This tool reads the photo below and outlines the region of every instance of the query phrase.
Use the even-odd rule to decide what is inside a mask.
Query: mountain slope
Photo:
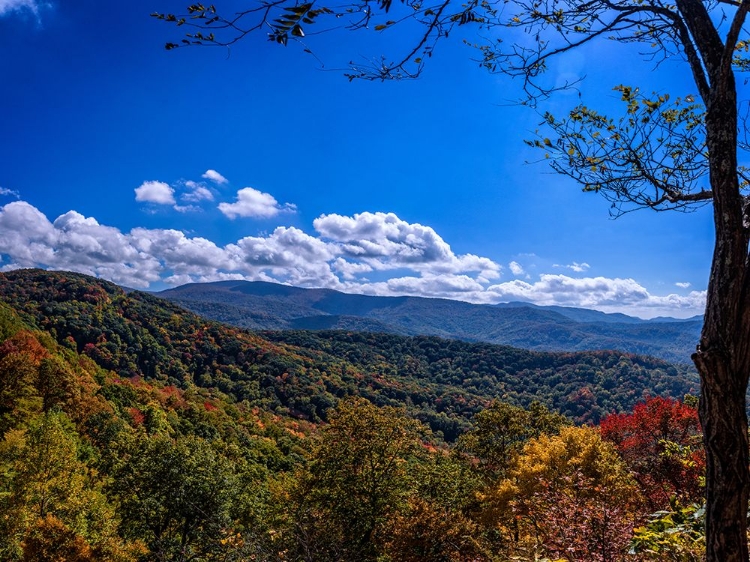
[[[332,332],[253,333],[209,321],[150,294],[127,292],[110,283],[78,274],[32,270],[20,270],[0,274],[0,300],[14,308],[23,319],[52,335],[59,344],[93,359],[101,367],[129,380],[143,378],[182,388],[214,388],[238,401],[278,415],[314,421],[325,420],[328,411],[342,396],[361,395],[377,405],[401,406],[451,441],[467,427],[469,419],[496,397],[523,406],[537,399],[581,421],[596,421],[607,412],[627,410],[647,395],[661,394],[676,397],[698,390],[695,375],[662,361],[615,352],[575,353],[537,353],[496,345],[443,340],[438,338]]]
[[[304,289],[263,282],[224,281],[213,283],[184,285],[157,294],[204,316],[245,328],[274,330],[297,329],[339,329],[412,335],[432,335],[448,338],[510,345],[532,350],[571,351],[616,349],[621,351],[655,356],[673,362],[687,364],[699,338],[701,326],[701,319],[646,321],[620,314],[609,314],[582,309],[558,307],[541,307],[519,303],[492,306],[471,304],[458,301],[412,297],[379,297],[347,294],[325,289]]]

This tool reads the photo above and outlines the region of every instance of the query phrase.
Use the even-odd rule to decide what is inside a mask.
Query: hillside
[[[570,421],[534,402],[524,409],[497,402],[480,412],[458,444],[450,447],[399,408],[379,408],[358,397],[341,401],[324,427],[273,415],[244,401],[238,403],[216,387],[177,386],[139,377],[123,378],[29,323],[4,302],[0,305],[0,559],[10,562],[133,562],[203,560],[286,562],[360,560],[488,562],[516,558],[515,553],[540,548],[535,533],[541,520],[547,524],[544,551],[593,560],[590,547],[569,537],[603,535],[610,560],[637,539],[645,562],[653,545],[684,553],[687,538],[692,560],[701,557],[701,542],[665,518],[633,534],[632,527],[654,509],[667,508],[673,495],[688,503],[699,497],[704,460],[695,443],[700,437],[696,411],[689,405],[665,399],[649,399],[632,413],[607,417],[600,427],[570,427]],[[318,343],[370,363],[380,360],[377,341],[344,338],[328,333]],[[401,339],[403,356],[415,361],[450,360],[439,339]],[[518,508],[491,494],[520,480],[530,481],[519,497],[531,506]],[[658,418],[661,433],[639,431],[626,440],[634,428],[649,427]],[[91,285],[80,296],[89,302],[97,295]],[[303,343],[311,334],[287,334]],[[693,505],[675,515],[692,517]],[[68,290],[82,284],[66,279]],[[647,478],[635,481],[629,471]]]
[[[501,344],[541,351],[581,351],[616,349],[624,352],[655,356],[674,363],[687,364],[698,340],[702,323],[699,317],[687,320],[657,319],[646,321],[620,314],[609,314],[581,309],[558,307],[542,307],[521,303],[491,306],[471,304],[453,300],[412,297],[379,297],[348,294],[325,289],[304,289],[263,282],[224,281],[212,283],[183,285],[157,294],[208,318],[255,330],[275,330],[334,329],[389,333],[405,335],[430,335],[453,339]]]
[[[595,421],[608,412],[627,410],[647,395],[662,394],[675,397],[697,392],[697,377],[686,370],[655,359],[614,352],[543,353],[487,344],[447,341],[436,338],[333,332],[253,333],[206,320],[167,301],[145,293],[125,291],[111,283],[78,274],[32,270],[20,270],[0,274],[0,298],[37,327],[50,333],[60,344],[85,355],[124,378],[141,377],[182,388],[194,386],[217,389],[235,399],[280,415],[313,421],[325,420],[328,411],[341,397],[359,395],[378,405],[405,406],[409,412],[452,440],[466,427],[470,417],[497,397],[524,406],[537,399],[580,421]]]
[[[491,562],[542,549],[550,556],[592,561],[598,553],[576,537],[602,537],[609,559],[617,559],[638,540],[636,560],[648,561],[654,545],[700,559],[702,543],[671,520],[671,513],[639,530],[650,512],[687,505],[673,516],[693,518],[704,467],[695,402],[645,397],[651,393],[678,395],[696,388],[689,374],[660,360],[612,352],[545,353],[434,338],[333,331],[250,332],[210,322],[158,298],[78,274],[29,270],[0,274],[0,557],[10,562],[131,562],[202,560],[286,562],[359,560]],[[608,410],[631,412],[605,417],[600,427],[573,427],[570,420],[545,408],[536,398],[581,420],[595,422]],[[544,543],[538,543],[539,521],[546,525]]]

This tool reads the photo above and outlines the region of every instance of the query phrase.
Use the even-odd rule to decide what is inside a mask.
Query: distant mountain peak
[[[557,351],[573,351],[609,349],[652,355],[680,363],[688,363],[699,337],[701,318],[683,320],[664,318],[645,320],[619,313],[607,313],[588,309],[557,306],[542,306],[521,302],[484,305],[446,299],[405,296],[374,296],[345,293],[329,289],[308,289],[261,281],[221,281],[212,283],[195,283],[160,292],[159,296],[172,300],[202,315],[246,328],[276,330],[306,327],[313,329],[340,329],[415,335],[435,335],[447,338],[511,345],[534,350]]]

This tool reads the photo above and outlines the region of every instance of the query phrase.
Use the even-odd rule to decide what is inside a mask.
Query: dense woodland
[[[144,293],[126,293],[114,285],[80,275],[29,270],[0,275],[0,559],[12,561],[220,561],[243,560],[293,561],[698,560],[702,554],[702,480],[705,466],[695,405],[695,376],[661,361],[618,353],[532,353],[505,347],[444,340],[341,332],[252,333],[210,322]]]

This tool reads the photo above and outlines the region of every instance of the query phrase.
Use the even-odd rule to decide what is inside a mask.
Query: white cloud
[[[202,211],[201,202],[214,201],[214,192],[203,183],[190,180],[179,180],[172,185],[159,181],[145,181],[139,187],[135,189],[136,201],[164,205],[170,205],[176,211],[182,213]],[[179,201],[187,204],[178,204],[176,196],[179,190]],[[150,211],[155,210],[151,207]]]
[[[513,261],[509,263],[509,269],[511,270],[512,274],[518,277],[519,276],[523,276],[525,273],[525,271],[521,265],[517,262]]]
[[[323,241],[311,236],[296,228],[290,227],[278,227],[268,237],[245,237],[227,248],[239,263],[238,270],[254,278],[258,278],[261,273],[270,274],[273,279],[305,286],[336,288],[340,286],[340,282],[332,269],[332,262],[336,259],[335,249]]]
[[[222,185],[228,183],[228,181],[225,177],[215,170],[209,169],[200,177],[210,180],[219,185]]]
[[[23,201],[9,203],[0,209],[0,253],[12,256],[14,261],[22,267],[32,267],[39,263],[48,263],[53,254],[50,248],[54,246],[56,238],[54,228],[44,215],[34,207]]]
[[[357,263],[349,262],[340,257],[333,262],[332,267],[334,271],[341,274],[345,280],[353,280],[357,278],[357,276],[362,274],[372,272],[373,270],[372,266],[362,263]]]
[[[264,193],[250,187],[246,187],[237,191],[237,201],[234,203],[220,203],[218,207],[221,212],[231,219],[239,217],[271,218],[283,212],[292,212],[297,208],[291,204],[280,205],[274,197],[268,193]]]
[[[340,243],[348,255],[359,258],[388,258],[400,264],[417,263],[444,262],[452,257],[451,249],[433,229],[419,224],[410,224],[400,219],[393,213],[371,213],[367,212],[348,217],[336,214],[324,215],[314,220],[314,228],[324,237]]]
[[[632,279],[596,277],[592,278],[573,278],[563,275],[542,274],[537,282],[531,283],[516,280],[487,287],[487,292],[493,294],[497,301],[526,301],[541,305],[556,305],[589,308],[610,312],[617,311],[648,317],[670,314],[683,316],[701,313],[705,305],[705,291],[694,291],[686,296],[672,294],[664,296],[651,295],[648,290]]]
[[[180,195],[180,199],[184,201],[197,203],[203,201],[214,201],[214,195],[211,190],[201,183],[194,182],[194,181],[189,180],[183,183],[189,191]]]
[[[402,295],[447,298],[477,302],[477,296],[484,292],[485,287],[474,279],[466,275],[445,275],[425,274],[419,277],[410,276],[394,278],[381,282],[368,284],[365,288],[365,293],[381,295]]]
[[[0,0],[0,16],[8,15],[14,12],[28,11],[34,14],[38,14],[39,9],[47,5],[48,4],[35,0]]]
[[[553,264],[553,268],[562,268],[569,269],[575,272],[580,273],[590,269],[590,265],[584,262],[582,263],[573,262],[572,264],[564,265],[557,264]]]
[[[175,205],[176,202],[174,196],[175,190],[166,183],[158,181],[145,181],[139,187],[134,189],[136,196],[136,201],[143,202],[149,202],[162,205]]]
[[[1,187],[0,188],[0,196],[8,196],[13,197],[17,199],[20,197],[20,193],[17,191]]]
[[[178,212],[183,213],[194,212],[198,212],[202,211],[201,207],[194,205],[179,205],[175,204],[177,205],[173,205],[173,209]]]
[[[565,275],[542,274],[534,281],[517,279],[493,284],[491,280],[499,277],[500,267],[490,259],[470,254],[457,256],[432,228],[406,223],[393,214],[364,213],[353,217],[323,215],[314,222],[320,236],[315,236],[293,227],[278,227],[268,235],[248,236],[222,247],[203,237],[191,237],[178,230],[135,228],[127,232],[101,224],[95,219],[71,210],[52,221],[26,201],[13,201],[0,208],[0,270],[27,267],[72,270],[108,279],[126,286],[146,288],[159,281],[169,284],[235,279],[274,281],[305,287],[326,287],[354,293],[381,295],[406,295],[449,298],[478,303],[494,303],[519,300],[544,305],[558,305],[592,308],[609,312],[617,311],[644,317],[661,315],[690,316],[701,313],[705,304],[706,291],[692,291],[687,295],[654,295],[634,280],[602,277],[573,278]],[[511,261],[508,269],[516,275],[520,264]]]
[[[7,204],[0,209],[0,254],[10,257],[10,263],[5,265],[5,269],[17,267],[40,267],[71,270],[106,278],[125,285],[144,288],[159,279],[158,263],[153,257],[138,251],[118,229],[101,225],[94,218],[87,218],[72,210],[59,217],[52,223],[38,210],[26,202],[20,201]]]
[[[677,287],[685,289],[690,287],[691,285],[691,283],[687,282],[676,282],[675,284]]]
[[[231,271],[237,269],[237,263],[225,248],[221,248],[209,240],[200,237],[190,238],[180,231],[172,230],[134,228],[129,236],[134,246],[143,253],[154,257],[161,265],[163,271],[171,271],[173,276],[191,277],[193,281],[210,279],[214,281],[219,272]]]
[[[313,226],[324,239],[331,240],[348,261],[364,263],[378,271],[408,268],[417,271],[450,274],[476,272],[483,280],[499,278],[501,267],[490,259],[470,254],[456,255],[445,241],[431,227],[405,222],[393,213],[375,213],[365,212],[349,217],[336,214],[322,215],[313,221]]]

